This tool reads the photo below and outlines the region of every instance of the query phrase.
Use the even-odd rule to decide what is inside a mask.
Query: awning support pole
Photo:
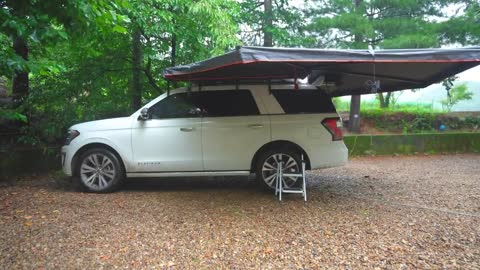
[[[298,78],[297,71],[295,67],[294,72],[295,76],[294,81],[294,90],[299,90],[298,81],[297,82]]]
[[[380,88],[380,81],[377,81],[376,78],[376,66],[375,57],[375,53],[374,49],[369,49],[368,52],[372,55],[373,61],[373,81],[370,87],[371,87],[371,93],[377,93]]]

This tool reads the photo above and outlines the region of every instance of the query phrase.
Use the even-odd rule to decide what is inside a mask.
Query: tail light
[[[338,118],[327,118],[322,121],[322,125],[327,129],[332,136],[332,140],[334,141],[338,141],[343,139],[343,135],[341,130],[342,124],[341,120],[337,117]]]

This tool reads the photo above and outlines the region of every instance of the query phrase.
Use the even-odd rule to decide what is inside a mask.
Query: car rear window
[[[223,91],[205,91],[197,92],[198,101],[203,110],[205,116],[210,117],[239,116],[258,115],[259,111],[256,103],[250,91],[248,90],[229,90]]]
[[[314,113],[335,113],[336,111],[331,99],[332,98],[319,90],[272,90],[273,95],[277,100],[286,114]]]

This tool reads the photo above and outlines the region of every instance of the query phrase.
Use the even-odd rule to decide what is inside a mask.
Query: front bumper
[[[68,151],[70,147],[66,145],[61,148],[61,155],[62,169],[64,173],[70,176],[72,176],[72,169],[71,167],[73,155],[70,152],[72,151]]]

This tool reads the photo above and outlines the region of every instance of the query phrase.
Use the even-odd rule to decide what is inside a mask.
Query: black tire
[[[112,152],[104,148],[92,148],[81,154],[75,167],[75,174],[73,178],[75,188],[82,191],[98,193],[109,193],[118,190],[123,185],[125,177],[125,172],[119,158]],[[95,166],[95,164],[99,165],[101,166]]]
[[[257,181],[264,190],[271,191],[275,190],[275,180],[271,180],[272,175],[268,171],[264,171],[263,169],[266,162],[275,161],[272,156],[277,155],[277,159],[281,154],[281,159],[279,160],[285,164],[289,163],[289,158],[292,158],[295,162],[297,164],[290,168],[284,169],[284,172],[295,173],[300,173],[301,169],[301,162],[300,153],[290,148],[286,148],[272,149],[268,150],[261,154],[257,160],[255,166],[255,172]],[[295,178],[295,182],[290,178],[285,180],[288,187],[299,187],[302,183],[301,178]],[[275,171],[276,174],[276,170],[271,170]],[[272,177],[275,178],[275,176]]]

